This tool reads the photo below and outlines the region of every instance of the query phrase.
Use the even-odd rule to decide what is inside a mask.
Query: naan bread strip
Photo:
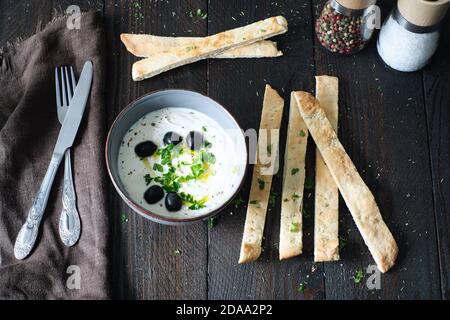
[[[146,58],[154,54],[166,51],[176,47],[186,47],[198,44],[204,38],[200,37],[169,37],[157,36],[146,34],[129,34],[125,33],[120,35],[121,40],[129,52],[138,57],[142,57]],[[220,54],[208,57],[211,58],[231,59],[236,58],[255,58],[276,57],[281,56],[284,54],[277,49],[277,43],[269,40],[263,40],[238,48],[227,50]]]
[[[210,57],[208,56],[219,54],[227,50],[237,48],[287,32],[287,22],[285,18],[281,16],[273,17],[242,27],[223,32],[203,38],[198,45],[177,47],[166,51],[157,53],[150,56],[133,64],[132,71],[133,80],[138,81],[149,78],[177,67],[198,61]]]
[[[255,260],[260,256],[262,240],[272,180],[272,175],[264,175],[260,173],[265,166],[258,160],[254,167],[248,206],[240,254],[239,263],[247,263]],[[274,130],[279,130],[284,106],[284,100],[279,96],[277,92],[268,85],[266,85],[262,112],[260,124],[259,137],[260,141],[263,134],[268,136],[268,145],[272,145],[271,153],[278,154],[278,143],[271,140],[272,135],[269,131]],[[263,188],[259,187],[264,180]]]
[[[386,272],[394,265],[398,252],[398,248],[394,238],[383,220],[379,209],[371,192],[358,173],[356,168],[348,155],[345,151],[330,123],[318,102],[311,94],[304,92],[296,92],[295,97],[299,106],[299,110],[315,142],[343,197],[356,224],[378,267],[381,272]]]
[[[339,190],[318,149],[316,152],[315,198],[314,246],[314,262],[335,261],[339,260],[339,237],[338,233],[339,215]],[[338,80],[336,77],[324,76],[318,76],[316,79],[316,97],[332,126],[333,130],[337,133],[338,119]]]
[[[303,233],[302,230],[303,225],[302,220],[303,197],[305,176],[305,159],[308,136],[308,130],[298,110],[297,103],[292,92],[291,94],[287,140],[285,155],[281,214],[280,231],[279,254],[279,259],[281,260],[293,257],[301,254],[303,245],[302,240]]]

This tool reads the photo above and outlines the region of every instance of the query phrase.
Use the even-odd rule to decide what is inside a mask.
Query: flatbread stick
[[[339,190],[321,155],[319,150],[316,150],[315,198],[314,244],[314,262],[335,261],[339,260],[339,237],[338,233],[339,215]],[[316,98],[320,104],[332,126],[333,130],[337,133],[338,119],[338,78],[327,76],[318,76],[316,79]]]
[[[129,34],[125,33],[120,35],[121,40],[129,52],[138,57],[146,58],[155,54],[159,53],[178,47],[186,47],[196,45],[204,39],[201,37],[170,37],[158,36],[147,34]],[[209,58],[231,59],[238,58],[254,58],[277,57],[281,56],[284,54],[277,49],[277,43],[269,40],[263,40],[252,44],[225,51],[217,55],[211,56]]]
[[[311,94],[304,92],[296,92],[295,97],[299,106],[299,110],[315,142],[343,197],[355,222],[379,269],[383,273],[387,271],[394,265],[398,252],[398,248],[394,238],[383,220],[378,207],[372,194],[358,173],[356,168],[348,155],[344,149],[319,103]]]
[[[279,251],[279,259],[281,260],[293,257],[302,253],[302,238],[303,234],[302,229],[302,218],[303,196],[305,176],[305,159],[308,136],[308,130],[298,110],[297,103],[292,91],[291,95],[286,149],[285,153],[282,198]]]
[[[261,247],[268,203],[272,181],[272,175],[265,175],[261,174],[264,165],[258,160],[254,167],[249,200],[240,254],[239,263],[247,263],[255,260],[261,255]],[[272,145],[271,153],[278,154],[278,142],[272,140],[273,136],[270,132],[272,130],[279,130],[284,106],[284,100],[279,96],[277,92],[268,85],[266,85],[259,131],[259,141],[262,135],[268,135],[268,145]],[[261,145],[258,149],[262,150]]]
[[[185,46],[173,48],[167,51],[154,54],[145,59],[135,62],[132,68],[132,74],[133,80],[138,81],[149,78],[174,68],[201,60],[213,55],[219,54],[227,50],[254,43],[286,32],[287,30],[287,22],[285,18],[281,16],[273,17],[242,27],[219,33],[218,34],[206,37],[197,45],[193,46]]]

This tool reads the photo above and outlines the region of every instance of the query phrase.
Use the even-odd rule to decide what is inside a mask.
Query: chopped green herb
[[[283,201],[285,202],[289,202],[290,200],[287,198],[286,197]]]
[[[207,18],[207,13],[204,11],[200,9],[197,9],[196,15],[198,16],[196,17],[199,17],[204,20]]]
[[[122,213],[121,216],[121,220],[123,223],[127,223],[128,222],[128,218],[126,214],[124,213]]]
[[[151,183],[153,179],[150,175],[151,174],[146,174],[144,175],[145,183],[147,186]]]
[[[260,190],[263,190],[265,187],[265,181],[263,179],[259,178],[257,179],[258,185]]]
[[[178,194],[182,200],[183,202],[187,204],[189,209],[193,210],[197,210],[205,207],[205,204],[207,200],[205,199],[198,200],[194,199],[193,195],[181,192],[181,193]]]
[[[354,278],[354,282],[355,284],[359,284],[362,281],[363,277],[363,272],[360,268],[359,270],[357,270],[355,275]]]
[[[260,29],[260,32],[264,32],[263,33],[267,31],[264,29]]]
[[[238,209],[244,206],[245,205],[245,201],[240,197],[235,199],[232,202],[232,203],[236,209]]]
[[[307,190],[315,188],[314,187],[314,181],[311,177],[307,176],[309,177],[306,177],[304,186]]]
[[[339,236],[339,249],[342,250],[347,244],[347,239],[343,238],[344,237]]]
[[[253,204],[258,204],[258,201],[256,200],[252,200],[248,203]]]
[[[297,291],[300,293],[304,293],[305,287],[305,283],[301,282],[303,283],[300,283],[300,284]]]
[[[270,156],[272,152],[272,145],[271,144],[267,146],[267,152]]]
[[[306,135],[305,131],[304,130],[300,130],[299,132],[299,136],[301,137],[305,137]]]
[[[303,208],[302,207],[302,212],[303,218],[307,219],[310,218],[310,214]]]
[[[207,132],[207,130],[206,126],[202,126],[202,130],[203,132]]]
[[[290,226],[290,232],[299,232],[300,230],[300,224],[297,222],[298,223],[292,222]]]
[[[214,154],[210,152],[203,151],[202,150],[201,155],[202,162],[206,163],[213,164],[216,162],[216,158]]]
[[[291,175],[294,175],[300,171],[300,169],[298,168],[293,168],[291,171]]]
[[[292,195],[292,198],[294,201],[299,199],[300,197],[295,191]]]
[[[214,217],[213,217],[209,219],[208,222],[208,229],[213,229],[217,224],[217,219]]]
[[[274,193],[270,193],[269,198],[269,199],[268,203],[271,208],[275,207],[276,202],[276,198],[277,194],[273,192]]]
[[[162,165],[157,163],[154,163],[153,168],[153,170],[161,172],[165,171],[164,170]]]
[[[204,142],[204,147],[207,148],[211,147],[212,145],[213,144],[208,141],[206,139]]]

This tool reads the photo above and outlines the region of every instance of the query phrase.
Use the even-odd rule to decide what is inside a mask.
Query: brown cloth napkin
[[[109,235],[106,184],[106,175],[104,165],[105,108],[104,101],[105,73],[105,47],[102,21],[99,13],[89,12],[81,16],[80,29],[68,29],[66,17],[58,18],[35,35],[18,44],[0,49],[0,299],[104,299],[110,297],[108,248],[107,243]],[[82,231],[80,241],[71,248],[65,247],[59,237],[58,226],[62,205],[61,198],[63,171],[63,163],[55,180],[34,251],[27,259],[20,261],[15,259],[13,249],[16,237],[26,218],[29,208],[47,169],[60,128],[57,118],[55,96],[54,67],[64,65],[74,65],[77,79],[86,60],[92,60],[94,68],[93,83],[89,101],[73,148],[73,170],[78,209],[81,217]]]

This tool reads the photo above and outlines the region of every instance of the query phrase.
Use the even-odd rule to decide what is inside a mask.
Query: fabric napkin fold
[[[107,199],[107,176],[104,165],[104,141],[106,126],[104,98],[105,76],[105,43],[101,16],[94,11],[81,15],[79,28],[68,29],[67,17],[60,17],[28,39],[17,44],[0,49],[0,299],[104,299],[110,297],[109,276],[109,250],[107,244],[109,233]],[[72,152],[74,182],[77,196],[77,205],[81,218],[82,230],[79,242],[71,248],[65,247],[59,237],[58,226],[62,205],[61,197],[63,174],[63,163],[58,172],[41,226],[35,248],[30,256],[23,261],[15,260],[13,249],[16,237],[25,220],[33,199],[46,172],[60,128],[56,112],[54,70],[56,66],[71,65],[75,67],[77,79],[86,60],[92,60],[94,68],[93,82],[90,97]]]

